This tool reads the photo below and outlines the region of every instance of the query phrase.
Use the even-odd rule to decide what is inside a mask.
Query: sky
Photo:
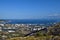
[[[0,19],[35,19],[48,18],[55,17],[60,18],[60,0],[0,0]]]

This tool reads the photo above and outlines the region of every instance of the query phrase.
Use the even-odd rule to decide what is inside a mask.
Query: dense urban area
[[[2,24],[0,23],[0,40],[60,40],[60,23],[55,23],[50,26],[45,25],[41,24]],[[1,22],[2,22],[4,21],[0,21]]]

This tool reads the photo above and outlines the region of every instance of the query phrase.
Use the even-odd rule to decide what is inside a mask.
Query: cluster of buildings
[[[45,28],[45,26],[43,26],[36,24],[0,24],[0,31],[5,32],[12,32],[21,31],[22,33],[29,32],[36,30],[40,30]]]

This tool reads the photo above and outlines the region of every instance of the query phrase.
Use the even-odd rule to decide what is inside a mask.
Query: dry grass
[[[46,36],[36,37],[32,36],[29,36],[25,37],[18,37],[7,39],[8,40],[51,40],[52,38],[52,36]]]

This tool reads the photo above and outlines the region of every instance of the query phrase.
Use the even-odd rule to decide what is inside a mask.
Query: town
[[[56,35],[59,36],[60,35],[60,23],[52,23],[52,25],[49,25],[47,24],[46,26],[45,24],[9,24],[9,23],[5,23],[10,21],[4,21],[4,20],[0,20],[0,40],[8,40],[12,38],[12,40],[14,40],[16,38],[16,40],[17,40],[17,37],[20,40],[21,36],[22,38],[25,38],[25,37],[28,38],[29,37],[29,38],[33,36],[35,38],[35,37],[38,37],[39,40],[39,37],[42,37],[43,38],[45,36],[46,37],[46,36],[50,36],[50,37],[52,36],[53,37],[53,40]],[[52,35],[53,35],[53,36]],[[42,36],[43,36],[43,37]],[[51,39],[52,39],[52,38]],[[49,40],[50,40],[50,39]]]
[[[38,25],[38,24],[0,24],[0,31],[2,31],[2,32],[17,32],[17,31],[21,31],[23,33],[24,32],[24,33],[28,33],[35,30],[39,30],[46,28],[44,25]],[[24,31],[25,31],[25,32]]]

